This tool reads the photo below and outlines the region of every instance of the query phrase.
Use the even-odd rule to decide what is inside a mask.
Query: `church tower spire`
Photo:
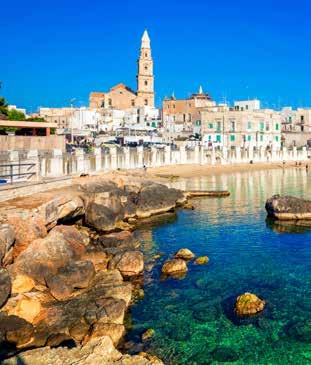
[[[139,98],[139,104],[154,107],[154,85],[153,64],[153,60],[151,55],[151,51],[150,40],[147,30],[145,30],[142,37],[141,42],[140,55],[138,61],[137,87],[137,95]]]

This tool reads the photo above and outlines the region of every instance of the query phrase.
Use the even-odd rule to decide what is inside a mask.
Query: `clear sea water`
[[[154,329],[155,333],[151,340],[144,343],[144,349],[158,356],[168,365],[243,364],[311,364],[311,230],[303,226],[280,226],[267,221],[264,205],[267,198],[276,193],[292,195],[311,199],[311,172],[296,168],[285,170],[273,170],[228,174],[207,177],[178,180],[171,185],[185,189],[228,189],[232,196],[225,198],[202,198],[193,200],[195,210],[179,210],[176,216],[163,217],[142,227],[137,233],[143,241],[143,250],[149,262],[144,278],[144,298],[136,303],[131,310],[132,328],[129,332],[128,339],[137,343],[141,342],[141,334],[148,328]],[[181,247],[187,247],[197,255],[209,255],[210,261],[205,267],[188,263],[188,274],[182,279],[162,279],[160,271],[162,264]],[[253,292],[267,302],[265,311],[259,315],[246,320],[241,320],[235,317],[232,310],[235,298],[246,291]],[[164,253],[161,259],[154,262],[151,257],[158,252]]]

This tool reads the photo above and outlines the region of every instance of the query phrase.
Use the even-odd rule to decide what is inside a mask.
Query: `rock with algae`
[[[250,316],[262,311],[263,311],[264,308],[266,303],[254,294],[246,292],[238,297],[236,301],[235,308],[235,313],[239,316],[241,317],[246,316]]]

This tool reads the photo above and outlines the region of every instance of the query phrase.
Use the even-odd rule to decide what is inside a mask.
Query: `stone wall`
[[[74,154],[70,154],[64,153],[60,150],[54,150],[47,154],[41,154],[34,150],[21,157],[19,153],[12,151],[7,155],[6,163],[34,163],[33,170],[37,173],[32,179],[61,177],[84,173],[92,174],[102,171],[106,172],[118,169],[134,169],[146,167],[156,167],[180,164],[194,164],[207,165],[247,163],[260,163],[290,161],[306,161],[308,158],[308,152],[305,147],[300,150],[294,148],[290,150],[285,148],[280,150],[274,149],[270,151],[263,149],[254,150],[252,149],[246,150],[239,148],[229,150],[225,148],[219,149],[207,149],[201,146],[196,146],[190,150],[181,145],[177,150],[167,146],[164,148],[157,148],[145,149],[141,147],[134,148],[124,147],[113,147],[104,150],[97,148],[90,154],[85,154],[83,150],[77,149]]]
[[[46,136],[4,136],[0,135],[0,151],[15,150],[24,150],[26,151],[35,149],[42,150],[50,150],[57,149],[65,151],[65,137],[56,135]]]

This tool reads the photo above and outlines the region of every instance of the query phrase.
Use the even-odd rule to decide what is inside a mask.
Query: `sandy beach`
[[[188,178],[193,177],[206,176],[219,174],[239,172],[256,171],[261,170],[276,169],[291,168],[296,167],[294,162],[288,162],[284,165],[281,163],[265,163],[245,164],[223,165],[213,165],[215,166],[208,165],[195,165],[191,164],[183,165],[174,165],[162,167],[148,168],[146,175],[150,177],[154,176],[161,177],[166,177],[175,176]],[[305,169],[307,164],[311,167],[310,161],[304,161],[306,162],[301,162],[301,166],[296,168],[301,168]]]

